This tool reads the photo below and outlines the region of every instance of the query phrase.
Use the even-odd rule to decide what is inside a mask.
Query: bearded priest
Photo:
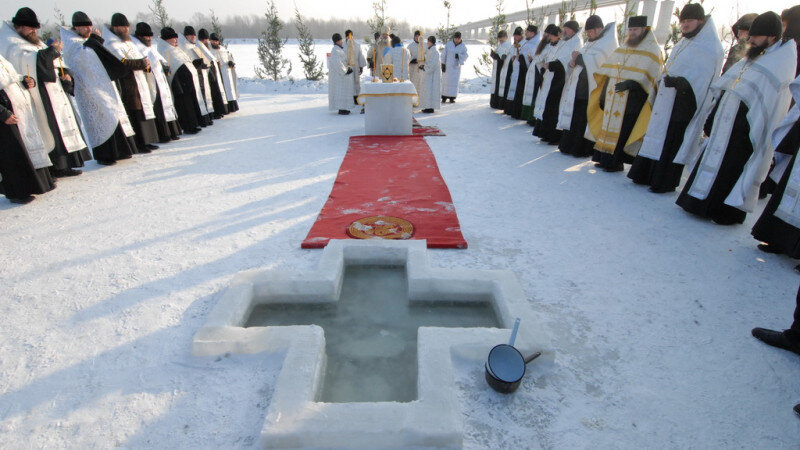
[[[587,112],[589,128],[596,139],[595,150],[593,158],[597,166],[607,172],[616,172],[624,170],[624,163],[632,162],[639,149],[650,119],[651,109],[656,92],[655,81],[663,69],[663,60],[660,48],[647,22],[647,16],[634,16],[629,19],[626,41],[614,51],[609,59],[594,75],[598,86],[591,94]]]

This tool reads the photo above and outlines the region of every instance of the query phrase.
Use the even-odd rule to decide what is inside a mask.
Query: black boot
[[[800,355],[800,343],[790,340],[784,332],[760,328],[754,328],[752,331],[752,335],[756,338],[769,345],[778,348],[793,352],[794,353]]]
[[[424,109],[420,112],[428,114],[433,113],[434,113],[434,109],[430,108],[428,109]]]
[[[355,106],[356,105],[358,105],[358,96],[353,96]]]
[[[796,414],[800,415],[800,404],[796,404],[793,409]]]
[[[21,204],[27,204],[31,202],[36,198],[32,195],[28,195],[28,196],[20,198],[9,198],[10,203]]]
[[[757,245],[758,249],[766,253],[774,254],[778,254],[782,253],[782,251],[776,247],[772,246],[767,243],[761,243]]]
[[[344,110],[340,109],[338,112],[339,115],[349,115],[350,113],[350,111],[348,110]]]

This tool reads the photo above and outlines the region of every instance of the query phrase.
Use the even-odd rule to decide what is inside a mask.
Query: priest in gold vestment
[[[608,172],[615,172],[624,170],[624,163],[630,163],[637,154],[648,126],[656,91],[656,81],[663,68],[664,63],[660,48],[647,22],[647,16],[637,16],[629,18],[627,36],[625,41],[594,74],[598,87],[591,92],[587,114],[589,128],[596,139],[595,150],[593,159],[597,166]]]

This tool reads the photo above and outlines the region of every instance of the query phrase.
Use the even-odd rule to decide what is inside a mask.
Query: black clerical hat
[[[516,27],[513,34],[515,36],[522,36],[523,32],[523,29],[520,27]]]
[[[26,26],[38,29],[41,26],[35,13],[33,10],[27,7],[23,7],[18,10],[16,14],[12,19],[12,24],[19,26]]]
[[[595,15],[591,15],[587,20],[585,24],[585,28],[588,30],[590,29],[603,28],[604,24],[602,20],[599,16]]]
[[[142,37],[148,36],[152,37],[154,34],[149,24],[142,22],[140,22],[136,24],[135,32],[134,35],[137,36],[144,36]]]
[[[210,40],[218,41],[220,40],[217,34],[215,33],[211,33],[210,36]]]
[[[555,36],[559,34],[560,34],[560,28],[554,24],[549,24],[545,29],[545,33]]]
[[[537,33],[538,31],[538,27],[532,24],[531,24],[526,27],[526,31],[528,32]]]
[[[572,20],[565,22],[563,25],[564,28],[568,28],[572,29],[577,34],[580,30],[580,26],[578,22],[573,20]]]
[[[209,34],[207,30],[203,28],[201,28],[198,32],[198,39],[202,41],[202,40],[206,40],[209,39]]]
[[[743,30],[747,31],[751,29],[750,28],[753,22],[758,15],[754,13],[751,13],[741,16],[733,26],[734,31]]]
[[[456,31],[453,36],[453,38],[456,38],[461,39],[462,37],[462,35],[460,31]]]
[[[647,27],[647,16],[634,16],[629,18],[628,22],[628,26],[629,28],[640,27],[642,28]]]
[[[332,40],[334,44],[342,40],[342,36],[338,33],[334,33],[332,36]]]
[[[195,29],[191,26],[186,26],[183,31],[184,36],[187,36],[196,35]]]
[[[119,26],[130,26],[130,24],[127,18],[124,14],[120,13],[116,13],[112,15],[111,21],[111,25],[112,27]]]
[[[178,35],[174,30],[173,28],[169,27],[165,27],[161,29],[160,34],[161,39],[166,40],[179,37],[178,36]]]
[[[506,30],[500,30],[497,35],[498,38],[507,38],[508,36],[508,34]]]
[[[690,3],[685,5],[681,12],[679,16],[679,20],[686,20],[690,19],[703,20],[705,19],[705,12],[703,7],[698,3]]]
[[[780,17],[775,13],[770,11],[762,14],[755,18],[750,28],[750,36],[767,36],[780,37],[782,34],[782,23]]]
[[[415,38],[417,36],[421,36],[421,34],[422,34],[420,30],[416,30],[414,33]]]
[[[93,22],[92,21],[87,14],[81,11],[76,11],[72,17],[72,27],[87,26],[92,26]]]

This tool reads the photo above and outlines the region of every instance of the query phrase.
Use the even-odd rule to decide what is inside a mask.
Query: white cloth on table
[[[365,127],[367,135],[412,135],[412,109],[419,99],[416,90],[410,81],[392,83],[365,83],[362,87],[362,93],[358,96],[359,103],[365,105]]]

